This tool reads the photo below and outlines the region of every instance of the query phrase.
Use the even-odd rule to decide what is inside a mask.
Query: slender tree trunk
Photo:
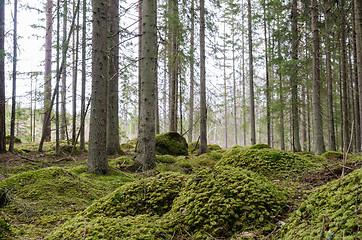
[[[17,9],[18,1],[16,0],[14,2],[14,19],[13,17],[14,24],[13,45],[13,71],[12,75],[13,79],[12,102],[11,120],[10,137],[9,152],[13,152],[14,148],[15,128],[15,124],[16,104],[16,89],[17,69]]]
[[[237,99],[236,94],[237,90],[236,81],[236,75],[235,60],[236,62],[235,55],[235,36],[234,21],[234,16],[232,16],[232,65],[233,83],[233,109],[234,127],[234,144],[237,145],[238,143],[238,134],[237,115]]]
[[[46,31],[45,54],[45,72],[44,77],[45,75],[44,92],[44,109],[43,126],[43,130],[45,138],[44,140],[47,142],[51,141],[51,123],[46,123],[46,119],[48,118],[47,114],[52,114],[49,111],[51,99],[51,77],[52,47],[52,13],[53,1],[51,0],[47,0],[46,11]]]
[[[200,155],[207,152],[207,119],[206,96],[206,84],[205,86],[206,78],[206,74],[205,57],[206,59],[205,52],[205,4],[204,0],[200,0],[200,139],[199,150],[198,154]]]
[[[228,115],[227,115],[228,113],[227,108],[228,110],[227,101],[227,88],[226,69],[226,19],[224,19],[224,30],[223,49],[223,66],[224,90],[224,124],[225,148],[228,148],[228,121],[227,119]]]
[[[56,135],[56,144],[55,151],[57,156],[60,155],[60,141],[59,143],[60,137],[60,131],[59,126],[60,128],[59,117],[59,85],[55,90],[56,92],[56,96],[55,119],[56,129],[55,127]],[[57,0],[57,21],[56,40],[57,44],[56,53],[56,68],[58,71],[60,64],[60,0]]]
[[[191,31],[190,48],[190,59],[191,57],[190,64],[190,99],[189,109],[188,130],[188,142],[192,142],[193,138],[193,134],[194,116],[194,62],[195,64],[194,57],[195,40],[194,38],[195,32],[194,34],[195,28],[195,12],[194,1],[196,0],[192,0],[191,3],[191,28],[190,33]]]
[[[107,104],[107,92],[108,60],[107,62],[108,55],[107,51],[108,47],[107,43],[108,29],[108,21],[109,1],[93,0],[92,3],[93,21],[92,52],[92,85],[91,108],[89,138],[89,148],[87,166],[87,172],[90,173],[105,174],[109,171],[109,167],[106,154]]]
[[[60,138],[61,140],[65,140],[67,136],[67,132],[66,134],[67,129],[66,108],[66,101],[67,81],[67,64],[64,65],[66,66],[63,66],[61,90],[61,120],[60,118],[61,124],[60,122],[61,127],[60,134]],[[65,0],[63,4],[63,38],[62,51],[65,51],[65,43],[67,36],[67,24],[68,18],[67,20],[68,12],[68,0]]]
[[[255,110],[254,89],[254,85],[253,74],[254,76],[253,69],[253,54],[252,33],[252,25],[251,4],[251,0],[248,0],[248,33],[249,53],[249,85],[250,97],[249,95],[250,101],[250,122],[251,130],[250,128],[251,134],[251,145],[255,145],[256,143],[255,118]]]
[[[80,149],[85,150],[85,101],[86,81],[86,22],[87,4],[86,0],[83,0],[82,13],[83,11],[82,22],[82,77],[81,98],[81,114],[80,133]]]
[[[291,91],[292,97],[291,95],[292,105],[292,131],[293,139],[292,137],[293,143],[292,141],[293,147],[293,151],[300,152],[301,150],[300,140],[299,133],[299,124],[298,101],[298,68],[297,64],[298,56],[298,19],[297,0],[293,0],[292,5],[292,62],[293,60],[291,79]]]
[[[270,101],[271,103],[270,96],[270,82],[269,75],[268,50],[268,46],[267,27],[267,20],[266,11],[266,7],[264,4],[263,8],[264,14],[264,29],[265,57],[265,61],[266,81],[266,91],[265,89],[266,95],[266,108],[267,132],[267,143],[270,147],[272,145],[271,140],[271,120]]]
[[[5,118],[5,60],[5,53],[4,55],[5,49],[5,2],[4,0],[0,0],[0,52],[3,54],[0,54],[0,153],[2,153],[6,152],[6,143]]]
[[[109,44],[110,51],[109,62],[109,75],[107,97],[107,137],[106,146],[108,155],[112,155],[117,153],[119,154],[123,153],[120,147],[119,132],[118,104],[119,95],[118,97],[119,74],[119,9],[119,1],[117,0],[115,1],[111,1],[110,14],[109,18],[110,26],[109,38],[111,40]]]
[[[140,115],[139,120],[140,120],[138,132],[138,143],[136,163],[140,165],[144,171],[154,168],[156,164],[155,147],[155,106],[154,108],[155,100],[155,74],[157,63],[156,64],[157,48],[157,5],[156,0],[143,0],[142,25],[142,42],[141,75],[141,84],[140,93],[141,91]]]
[[[355,15],[356,35],[356,43],[357,55],[358,75],[358,87],[359,103],[359,107],[360,125],[359,123],[360,131],[360,135],[362,132],[362,4],[360,0],[354,0],[355,8]],[[360,148],[361,150],[361,145]]]
[[[280,114],[280,118],[279,116],[280,124],[280,146],[281,150],[285,150],[285,143],[284,124],[284,105],[283,86],[283,82],[281,66],[282,62],[281,47],[281,42],[280,29],[277,37],[278,39],[278,58],[280,62],[279,63],[278,75],[279,77],[279,94]],[[278,17],[278,28],[280,23],[279,20],[279,15]]]
[[[325,152],[325,148],[323,132],[322,114],[320,90],[320,67],[319,40],[318,17],[318,11],[317,0],[311,0],[312,20],[312,26],[313,48],[313,100],[314,122],[314,136],[315,154],[320,155]]]
[[[246,90],[245,63],[245,34],[245,28],[244,24],[245,20],[244,7],[244,0],[242,0],[242,76],[243,95],[242,98],[242,108],[243,136],[243,144],[245,147],[247,143],[246,142],[247,137],[246,134],[246,115],[245,111],[246,103]]]
[[[72,91],[73,89],[72,98],[72,142],[75,147],[76,141],[77,135],[76,127],[77,119],[77,114],[76,110],[77,106],[77,92],[78,72],[78,65],[79,53],[78,49],[79,43],[79,14],[77,14],[77,20],[76,27],[74,27],[73,36],[73,81],[72,86],[73,84]],[[73,0],[73,12],[75,12],[76,11],[75,0]],[[79,12],[79,7],[78,10]]]

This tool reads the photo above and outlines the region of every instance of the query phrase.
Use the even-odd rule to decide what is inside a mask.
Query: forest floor
[[[130,164],[135,150],[124,144],[126,156],[110,156],[109,161],[111,169],[110,173],[105,176],[100,176],[92,174],[86,174],[86,168],[87,152],[77,150],[76,154],[71,154],[66,143],[62,144],[62,152],[61,156],[55,156],[54,143],[46,143],[44,152],[40,153],[36,150],[38,144],[17,144],[15,153],[0,154],[0,188],[5,190],[7,204],[2,203],[0,198],[0,239],[44,239],[50,236],[52,231],[78,214],[100,198],[105,196],[127,183],[150,176],[154,176],[163,171],[177,171],[187,174],[193,174],[202,161],[205,166],[214,167],[216,161],[208,159],[198,161],[196,156],[191,153],[189,157],[183,158],[177,166],[168,164],[167,160],[159,160],[159,165],[157,169],[146,174],[130,172],[124,167]],[[278,222],[285,223],[292,212],[299,208],[311,192],[315,192],[319,187],[340,178],[343,168],[341,157],[333,157],[326,161],[317,169],[303,172],[298,183],[274,179],[273,182],[280,182],[288,187],[292,184],[293,192],[289,197],[289,210],[278,217]],[[362,166],[361,154],[353,155],[354,161],[348,161],[344,167],[346,175]],[[268,239],[275,230],[259,230],[259,235],[264,237],[253,236],[244,239]],[[228,150],[217,150],[214,154],[218,160]],[[226,239],[213,237],[207,239]],[[36,172],[35,176],[30,174]],[[239,237],[244,234],[240,232]],[[189,165],[184,163],[189,161]]]

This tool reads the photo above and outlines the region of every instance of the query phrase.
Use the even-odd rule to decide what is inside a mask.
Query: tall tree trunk
[[[204,0],[200,0],[200,139],[199,150],[198,154],[200,155],[207,152],[207,117],[206,96],[206,74],[205,57],[206,59],[205,52],[205,4]]]
[[[324,4],[325,24],[325,41],[326,63],[326,70],[327,92],[327,98],[328,120],[328,124],[329,150],[332,151],[336,151],[335,130],[334,124],[333,101],[333,85],[331,65],[331,56],[330,51],[331,53],[330,44],[330,25],[329,27],[330,19],[330,15],[331,11],[329,2],[328,0],[324,0]]]
[[[228,123],[227,116],[228,113],[227,108],[228,110],[227,103],[227,88],[226,69],[226,19],[224,19],[224,30],[223,49],[223,68],[224,92],[224,128],[225,144],[225,148],[228,148]]]
[[[357,42],[357,33],[356,29],[357,27],[355,15],[355,2],[352,2],[352,26],[353,30],[352,34],[353,44],[353,75],[354,83],[355,87],[353,88],[355,92],[355,123],[355,152],[360,152],[361,150],[361,128],[360,126],[361,118],[359,110],[360,109],[359,100],[360,97],[358,93],[359,86],[358,79],[358,63]]]
[[[246,138],[247,140],[246,131],[246,115],[245,111],[246,103],[246,86],[245,67],[245,34],[244,36],[245,31],[244,20],[245,20],[244,7],[244,0],[242,0],[242,76],[242,90],[243,94],[242,99],[242,111],[243,139],[243,146],[246,146],[247,143]]]
[[[194,1],[196,0],[192,0],[191,3],[191,26],[190,33],[191,31],[190,48],[190,97],[189,109],[188,130],[188,142],[192,142],[193,138],[194,112],[194,62],[195,64],[194,58],[195,38],[194,40],[195,30],[195,12]]]
[[[290,81],[291,86],[292,114],[292,131],[293,139],[292,137],[293,143],[292,141],[293,147],[293,151],[300,152],[301,150],[300,140],[299,133],[299,124],[298,101],[298,68],[297,64],[298,56],[298,19],[297,0],[293,0],[292,5],[292,59],[293,63],[292,67],[291,82]]]
[[[77,104],[77,91],[78,73],[78,69],[79,47],[78,49],[79,43],[79,14],[77,14],[77,20],[76,27],[74,27],[73,34],[73,72],[72,91],[73,89],[72,98],[72,140],[73,146],[75,146],[77,141],[76,122],[77,124],[77,110],[76,112]],[[73,12],[77,11],[76,10],[76,7],[75,0],[73,0]],[[78,10],[79,12],[79,7]]]
[[[358,75],[358,87],[359,103],[359,107],[360,125],[359,123],[360,129],[360,135],[362,132],[362,4],[360,0],[354,0],[355,8],[356,36],[356,43],[357,55]]]
[[[313,100],[314,122],[314,138],[315,154],[320,155],[325,152],[325,148],[323,132],[322,111],[321,105],[320,86],[320,67],[319,40],[318,17],[318,11],[317,0],[311,0],[312,22],[312,27],[313,49]]]
[[[266,6],[266,2],[263,7],[264,15],[264,34],[265,54],[265,61],[266,81],[266,91],[265,89],[266,95],[266,110],[267,130],[267,143],[270,147],[271,145],[271,121],[270,102],[271,102],[270,97],[270,83],[269,76],[268,49],[268,48],[267,25]]]
[[[49,111],[51,99],[51,77],[52,47],[52,13],[53,1],[51,0],[47,0],[46,11],[46,31],[45,54],[45,70],[44,77],[45,75],[44,92],[44,107],[43,124],[44,140],[47,142],[51,141],[51,122],[47,123],[46,119],[48,118],[47,114],[51,114],[51,112]]]
[[[107,103],[107,154],[112,155],[117,153],[119,154],[123,153],[120,147],[119,134],[119,127],[118,106],[118,102],[119,68],[119,4],[119,0],[115,0],[111,2],[109,21],[110,23],[110,38],[111,40],[109,46],[110,50],[109,63],[109,78],[108,82]]]
[[[55,116],[55,122],[56,128],[55,126],[56,136],[56,145],[55,150],[57,157],[60,153],[60,133],[59,110],[59,86],[55,89],[56,93],[56,97]],[[57,45],[56,52],[56,68],[58,71],[60,64],[60,0],[57,0],[57,21],[56,40]]]
[[[343,138],[343,152],[346,152],[348,147],[349,137],[349,132],[350,134],[349,127],[350,123],[349,122],[348,101],[347,78],[347,69],[346,38],[345,28],[346,28],[345,12],[344,5],[344,0],[340,0],[339,2],[340,8],[340,12],[341,24],[340,28],[341,32],[341,68],[342,82],[343,110],[343,117],[344,115],[343,128],[344,133]]]
[[[279,77],[279,94],[280,114],[280,129],[279,127],[280,133],[280,146],[281,150],[285,150],[285,142],[284,123],[284,108],[283,83],[282,72],[281,67],[282,69],[281,63],[282,65],[281,44],[281,35],[280,30],[279,30],[277,38],[278,44],[277,49],[278,47],[278,58],[280,62],[279,63],[278,75]],[[278,29],[280,24],[279,19],[279,15],[278,18]]]
[[[155,147],[155,106],[154,108],[155,100],[155,73],[157,65],[156,61],[157,51],[157,8],[157,4],[156,0],[143,0],[142,23],[142,41],[141,74],[141,84],[140,93],[141,91],[140,115],[139,120],[140,120],[138,132],[138,142],[136,163],[140,165],[144,171],[154,168],[156,164]]]
[[[89,138],[89,148],[87,166],[87,172],[89,173],[106,174],[109,170],[109,166],[106,154],[107,104],[107,92],[108,60],[107,62],[108,55],[107,51],[108,47],[107,41],[108,31],[108,21],[109,1],[94,0],[92,1],[93,23],[92,46],[92,85],[91,108]]]
[[[178,115],[177,117],[178,107],[178,89],[179,67],[179,21],[178,4],[178,0],[169,0],[169,34],[170,38],[169,59],[169,78],[170,76],[169,83],[169,108],[170,120],[169,131],[177,131]]]
[[[232,69],[233,77],[233,109],[234,127],[234,144],[237,145],[238,143],[238,134],[237,115],[237,98],[236,94],[237,90],[236,81],[236,75],[235,60],[236,62],[235,55],[235,38],[234,15],[232,18],[232,65],[233,71]]]
[[[61,120],[60,127],[61,127],[60,134],[60,138],[61,140],[65,140],[65,139],[69,140],[67,137],[67,129],[66,108],[66,101],[67,81],[67,64],[64,65],[66,66],[63,66],[61,90],[61,117],[60,122]],[[67,36],[68,7],[68,0],[65,0],[63,4],[63,38],[62,51],[65,51],[65,43]]]
[[[86,19],[87,7],[86,3],[87,4],[86,0],[83,0],[82,11],[83,14],[82,19],[82,76],[81,97],[81,113],[80,134],[80,149],[85,150],[85,110],[85,101],[86,81],[86,23],[87,17]]]
[[[4,55],[5,49],[5,0],[0,0],[0,52],[3,54],[0,54],[0,153],[2,153],[6,152],[6,140],[5,135],[6,137],[5,124],[5,60],[5,53]]]
[[[249,53],[249,85],[250,97],[249,95],[250,101],[250,121],[251,141],[251,145],[255,145],[256,144],[255,123],[255,110],[254,89],[254,85],[253,74],[254,76],[253,69],[253,55],[252,34],[252,25],[251,4],[251,0],[248,0],[248,33]]]
[[[13,71],[12,75],[13,79],[12,102],[11,120],[10,137],[9,152],[13,152],[14,148],[15,130],[15,124],[16,104],[16,89],[17,69],[17,13],[18,1],[16,0],[14,2],[14,16],[13,20],[14,24],[13,45]]]

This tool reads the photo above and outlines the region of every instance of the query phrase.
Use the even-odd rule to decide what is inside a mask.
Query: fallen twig
[[[337,178],[338,178],[338,176],[330,170],[326,164],[323,164],[324,167],[333,175]]]

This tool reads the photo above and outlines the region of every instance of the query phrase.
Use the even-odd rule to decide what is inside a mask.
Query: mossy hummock
[[[169,132],[165,133],[156,135],[156,140],[155,138],[156,146],[156,153],[162,155],[172,155],[176,156],[183,155],[187,156],[188,154],[188,146],[187,142],[183,136],[176,132]]]

